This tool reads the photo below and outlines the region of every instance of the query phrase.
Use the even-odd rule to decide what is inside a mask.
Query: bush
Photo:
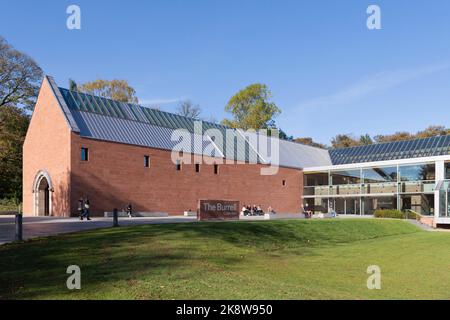
[[[386,209],[384,210],[376,210],[374,213],[374,217],[379,218],[383,218],[404,219],[417,219],[418,217],[416,213],[409,211],[404,211],[389,209],[391,210]]]
[[[0,213],[3,212],[9,212],[16,211],[18,208],[19,202],[16,200],[18,199],[0,199]]]

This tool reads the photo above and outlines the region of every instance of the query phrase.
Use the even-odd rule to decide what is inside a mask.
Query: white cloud
[[[441,64],[428,66],[413,69],[384,72],[377,73],[362,80],[336,93],[308,100],[300,104],[301,108],[308,108],[335,105],[339,105],[355,101],[370,95],[376,92],[390,89],[412,80],[450,68],[450,63],[445,63]]]

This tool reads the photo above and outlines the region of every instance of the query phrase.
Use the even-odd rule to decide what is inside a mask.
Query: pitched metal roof
[[[194,119],[170,113],[133,104],[126,103],[62,88],[59,88],[60,95],[74,120],[77,129],[73,131],[79,132],[81,136],[91,138],[115,142],[172,150],[176,146],[192,153],[235,160],[235,161],[264,163],[264,161],[237,131],[218,124]],[[180,129],[185,131],[189,137],[186,141],[181,138],[174,141],[174,137],[180,136]],[[220,134],[212,138],[213,132],[210,130],[215,130]],[[233,149],[227,150],[227,146],[233,146]],[[219,140],[221,136],[223,141]]]
[[[333,165],[370,162],[413,158],[439,156],[444,155],[450,155],[450,135],[445,135],[419,139],[382,143],[363,146],[345,148],[333,149],[329,151]]]

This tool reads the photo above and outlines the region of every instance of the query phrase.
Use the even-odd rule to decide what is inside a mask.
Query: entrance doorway
[[[46,172],[40,171],[36,177],[33,190],[34,194],[34,214],[37,216],[48,216],[52,215],[52,201],[51,192],[53,191],[52,184],[50,177]]]
[[[47,179],[43,177],[40,182],[38,188],[38,215],[41,216],[49,216],[49,186]]]

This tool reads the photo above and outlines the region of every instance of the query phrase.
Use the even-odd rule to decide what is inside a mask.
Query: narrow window
[[[219,168],[217,164],[214,164],[214,174],[217,175],[218,173]]]
[[[147,155],[145,155],[144,158],[144,167],[148,168],[150,165],[150,157]]]
[[[81,161],[88,161],[89,159],[89,152],[88,148],[86,148],[82,147],[81,150]]]
[[[177,160],[176,165],[176,169],[177,171],[181,171],[181,164],[180,160]]]
[[[282,185],[284,186],[288,185],[287,184],[286,180],[282,180]]]
[[[197,163],[195,165],[195,172],[198,173],[200,172],[200,165],[201,164]]]

